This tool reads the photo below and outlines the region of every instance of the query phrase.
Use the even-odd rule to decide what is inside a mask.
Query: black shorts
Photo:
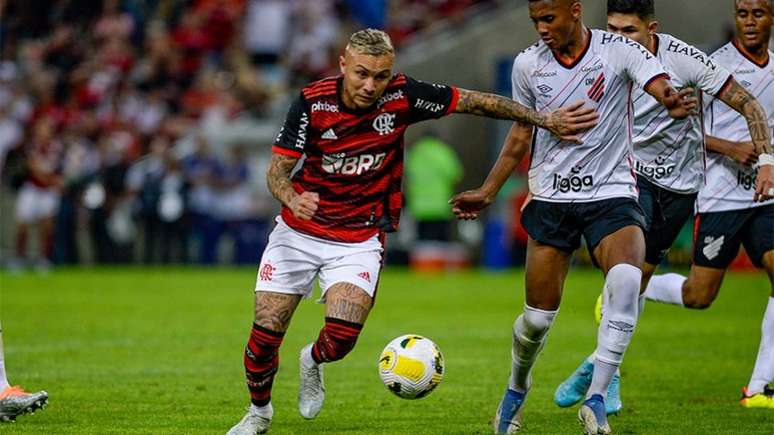
[[[774,204],[749,209],[720,212],[701,213],[697,216],[695,225],[694,252],[693,263],[699,266],[720,269],[726,269],[737,255],[741,243],[755,266],[761,269],[764,255],[774,249]]]
[[[681,230],[692,216],[697,193],[687,194],[675,193],[656,185],[643,177],[638,177],[639,199],[639,204],[645,216],[646,229],[645,231],[646,251],[645,261],[652,265],[659,265],[677,238]]]
[[[522,224],[532,239],[542,244],[552,246],[566,252],[571,253],[580,247],[581,237],[583,235],[593,260],[593,250],[605,237],[625,227],[635,225],[645,230],[645,222],[643,213],[640,207],[634,199],[626,198],[614,198],[595,202],[573,203],[556,203],[537,200],[531,200],[524,209],[522,215]]]

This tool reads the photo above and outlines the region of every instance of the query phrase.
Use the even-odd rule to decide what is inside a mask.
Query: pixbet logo
[[[380,153],[375,155],[371,154],[363,154],[356,156],[346,157],[346,153],[334,153],[336,154],[323,155],[322,162],[322,169],[326,172],[330,174],[355,175],[359,175],[367,171],[379,169],[384,161],[387,153]]]
[[[338,113],[339,109],[338,105],[333,104],[323,101],[319,101],[311,105],[311,111],[314,112],[321,111],[334,113]]]
[[[398,90],[398,91],[387,94],[383,96],[379,99],[377,103],[377,107],[380,107],[386,103],[400,99],[404,97],[402,90]]]

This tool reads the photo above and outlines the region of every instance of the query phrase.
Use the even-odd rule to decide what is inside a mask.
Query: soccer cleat
[[[324,402],[325,394],[322,365],[315,362],[311,355],[311,349],[314,344],[309,344],[302,349],[300,353],[300,383],[298,399],[298,406],[300,414],[307,419],[313,419],[319,414]]]
[[[579,411],[578,417],[581,424],[584,428],[584,434],[589,435],[607,435],[611,433],[610,427],[607,421],[605,404],[602,396],[598,394],[594,394],[589,399],[585,400]]]
[[[268,431],[273,415],[273,408],[271,403],[270,403],[263,407],[257,408],[253,406],[249,407],[245,416],[234,426],[228,431],[226,435],[249,435],[262,434]]]
[[[574,373],[561,384],[557,388],[554,395],[554,400],[555,404],[561,407],[570,407],[581,401],[585,396],[591,384],[593,373],[593,364],[584,360]],[[620,376],[616,373],[611,380],[607,390],[606,411],[608,415],[619,413],[623,407],[620,395]]]
[[[48,401],[48,394],[45,390],[33,393],[28,393],[18,386],[8,386],[0,394],[0,422],[6,422],[13,421],[20,415],[34,412],[45,407]]]
[[[768,387],[764,389],[764,392],[751,395],[749,393],[747,387],[742,387],[742,397],[739,404],[746,408],[765,408],[774,409],[774,390],[769,389]]]
[[[585,359],[580,366],[572,373],[572,375],[559,385],[556,390],[554,396],[554,400],[557,405],[561,407],[569,407],[581,401],[585,396],[592,381],[593,369],[593,364]]]
[[[493,421],[495,434],[510,434],[519,432],[522,426],[522,407],[525,400],[526,394],[507,389],[498,407],[494,422]]]
[[[597,299],[595,304],[594,311],[594,318],[595,320],[597,325],[601,324],[601,322],[603,311],[603,299],[602,294],[600,294]]]

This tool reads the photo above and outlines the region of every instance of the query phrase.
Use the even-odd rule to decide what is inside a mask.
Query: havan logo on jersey
[[[553,190],[565,193],[570,191],[579,192],[585,188],[592,187],[594,186],[594,180],[592,175],[581,176],[575,175],[566,178],[560,174],[554,174],[553,179]]]
[[[329,174],[356,175],[360,175],[365,172],[378,169],[384,162],[387,153],[371,154],[361,154],[357,156],[352,156],[348,157],[343,153],[325,154],[322,158],[322,169]]]
[[[639,161],[635,161],[635,171],[648,177],[658,180],[665,178],[671,175],[674,171],[676,167],[675,165],[669,165],[665,166],[657,163],[657,165],[649,166],[651,165],[646,165]]]
[[[755,170],[751,173],[742,170],[738,170],[737,175],[737,181],[739,186],[746,190],[752,190],[755,188],[757,179],[757,170]]]

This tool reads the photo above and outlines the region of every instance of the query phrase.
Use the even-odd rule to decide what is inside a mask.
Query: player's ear
[[[345,56],[341,55],[340,57],[339,55],[339,64],[340,70],[342,75],[345,75],[345,71],[346,65]]]
[[[659,24],[659,22],[657,21],[650,21],[648,25],[648,31],[650,34],[654,34],[658,32]]]
[[[581,1],[577,0],[571,4],[570,10],[572,16],[576,21],[581,19],[582,13],[582,5]]]

